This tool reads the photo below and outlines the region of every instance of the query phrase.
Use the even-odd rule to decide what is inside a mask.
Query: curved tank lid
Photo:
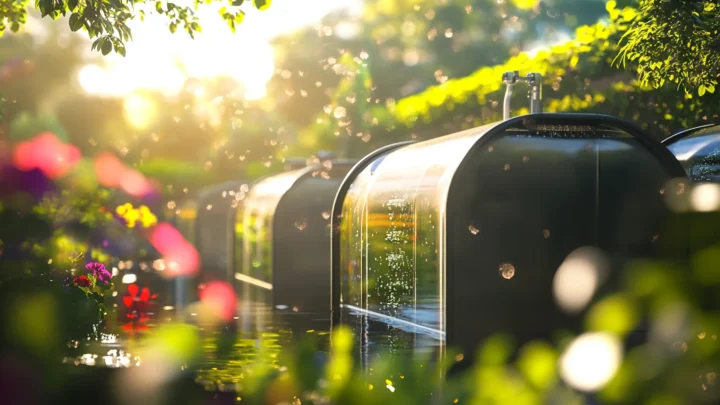
[[[284,166],[284,170],[286,171],[290,171],[299,169],[303,168],[307,166],[307,159],[300,157],[289,157],[285,159]]]

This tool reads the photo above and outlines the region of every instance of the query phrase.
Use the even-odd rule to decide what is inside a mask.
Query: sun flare
[[[104,66],[89,64],[80,69],[77,78],[79,84],[87,93],[116,96],[125,96],[139,89],[155,90],[170,95],[178,93],[187,78],[207,78],[226,76],[234,78],[244,87],[246,99],[258,99],[265,96],[267,84],[274,72],[274,54],[270,42],[275,37],[318,21],[330,10],[346,7],[356,11],[361,4],[361,0],[319,0],[311,8],[299,2],[289,1],[276,1],[270,8],[261,12],[248,7],[246,20],[237,27],[237,32],[233,34],[218,15],[221,4],[204,5],[197,10],[203,30],[193,39],[183,32],[172,34],[168,31],[166,18],[146,9],[145,22],[134,21],[129,25],[133,31],[133,41],[127,44],[127,57],[112,54],[103,58]]]

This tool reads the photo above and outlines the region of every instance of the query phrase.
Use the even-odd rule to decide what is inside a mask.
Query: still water
[[[231,322],[220,324],[207,322],[201,313],[193,312],[196,307],[189,305],[182,311],[166,304],[167,300],[160,300],[148,306],[142,322],[128,318],[129,311],[123,307],[122,298],[107,315],[107,322],[103,327],[103,340],[98,342],[78,343],[64,362],[81,366],[119,368],[142,367],[143,359],[136,355],[136,349],[153,338],[162,327],[180,322],[197,326],[200,336],[200,358],[192,367],[196,383],[211,391],[236,391],[247,374],[261,362],[279,370],[284,366],[284,356],[291,354],[290,349],[300,343],[310,343],[316,347],[316,361],[323,361],[330,349],[330,334],[332,327],[329,314],[306,313],[294,308],[273,308],[261,303],[237,302],[236,315]],[[436,353],[443,341],[436,336],[399,325],[391,325],[363,314],[348,310],[343,315],[343,321],[355,331],[354,356],[362,366],[368,367],[375,358],[391,356],[410,356],[414,354]]]

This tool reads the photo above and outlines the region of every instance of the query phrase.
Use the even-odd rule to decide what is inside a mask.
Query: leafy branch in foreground
[[[169,1],[141,0],[35,0],[34,7],[40,11],[42,17],[49,17],[54,20],[69,16],[69,26],[72,31],[86,30],[91,39],[95,38],[91,49],[100,51],[104,56],[113,51],[121,55],[126,56],[126,43],[132,40],[132,32],[128,25],[129,21],[138,18],[143,22],[145,15],[145,8],[154,4],[154,11],[167,17],[169,21],[169,30],[174,34],[178,28],[184,29],[191,38],[202,30],[196,12],[201,5],[210,5],[219,0],[195,0],[192,7],[180,5]],[[0,0],[0,36],[9,28],[11,32],[17,32],[27,21],[29,0]],[[272,0],[227,0],[228,6],[220,9],[220,15],[228,24],[231,30],[235,33],[235,26],[243,21],[245,12],[239,8],[249,2],[259,10],[266,10],[270,5]]]
[[[640,81],[644,84],[660,87],[667,82],[675,83],[689,93],[697,91],[698,96],[714,92],[720,75],[720,0],[675,1],[659,0],[641,0],[639,6],[639,15],[622,38],[622,46],[616,62],[625,64],[627,60],[636,63]]]

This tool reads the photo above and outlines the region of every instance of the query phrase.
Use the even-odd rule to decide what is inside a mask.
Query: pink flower
[[[102,282],[107,285],[109,281],[112,277],[112,275],[106,268],[103,264],[96,262],[89,262],[84,268],[95,277],[98,282]]]

